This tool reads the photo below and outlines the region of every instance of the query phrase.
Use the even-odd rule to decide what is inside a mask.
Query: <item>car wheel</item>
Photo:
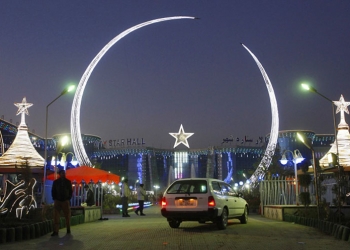
[[[228,213],[226,208],[224,208],[222,212],[221,216],[218,217],[217,226],[220,230],[226,229],[228,222]]]
[[[239,218],[239,219],[242,225],[243,224],[247,224],[248,220],[248,212],[247,207],[245,207],[243,215]]]
[[[181,222],[178,220],[171,220],[173,221],[169,221],[169,226],[172,228],[178,228]]]

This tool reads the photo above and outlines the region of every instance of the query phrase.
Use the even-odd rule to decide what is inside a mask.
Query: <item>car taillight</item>
[[[211,207],[215,207],[216,203],[215,205],[215,200],[213,196],[209,196],[208,199],[208,206]]]
[[[162,197],[161,204],[162,207],[166,207],[167,204],[166,199],[165,197]]]

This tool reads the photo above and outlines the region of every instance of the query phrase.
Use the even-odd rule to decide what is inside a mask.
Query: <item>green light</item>
[[[301,85],[303,89],[310,91],[310,86],[308,84],[304,83],[301,84]]]
[[[297,133],[297,136],[300,141],[305,144],[304,137],[299,133]]]
[[[310,142],[310,141],[305,140],[305,138],[302,134],[298,133],[297,132],[297,136],[300,141],[308,148],[313,151],[313,148],[311,143]]]
[[[61,93],[61,95],[63,95],[74,90],[75,89],[75,85],[70,85],[64,89]]]
[[[67,92],[73,91],[75,89],[75,85],[70,85],[67,90]]]
[[[65,136],[61,138],[61,146],[65,146],[68,142],[68,138],[69,137]]]

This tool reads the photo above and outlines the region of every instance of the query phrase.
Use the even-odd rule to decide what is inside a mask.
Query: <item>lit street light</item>
[[[136,186],[139,181],[139,180],[138,178],[135,182],[134,190],[136,191],[137,187],[136,189]]]
[[[47,141],[48,123],[48,110],[49,106],[53,103],[59,98],[69,92],[75,89],[75,85],[71,85],[69,86],[61,92],[61,94],[52,101],[46,106],[46,119],[45,136],[45,140],[44,157],[45,161],[44,166],[44,176],[43,180],[44,184],[43,186],[42,201],[46,203],[45,195],[47,194],[45,192],[46,188],[45,184],[46,180],[46,176],[47,160]]]
[[[294,169],[295,176],[296,190],[296,205],[299,205],[298,201],[299,189],[298,185],[297,168],[297,164],[301,163],[305,158],[303,158],[299,150],[297,149],[293,152],[289,150],[285,150],[283,153],[281,161],[280,159],[281,164],[286,165],[289,160],[286,157],[286,153],[289,152],[291,153],[293,157]]]
[[[320,93],[314,88],[310,86],[306,83],[302,83],[301,85],[303,89],[304,89],[319,95],[328,101],[331,102],[332,106],[333,123],[334,129],[334,136],[336,148],[336,163],[338,170],[338,196],[339,198],[341,194],[340,187],[340,181],[341,177],[340,176],[341,174],[339,160],[339,152],[337,136],[337,131],[335,115],[335,105],[333,101],[327,97]],[[340,201],[338,201],[338,205],[339,221],[340,223],[341,217],[341,208]]]
[[[153,187],[155,188],[155,192],[156,204],[158,200],[157,194],[157,190],[161,187],[159,185],[154,185]]]
[[[68,136],[64,136],[57,142],[56,149],[56,157],[54,169],[54,178],[56,181],[57,177],[57,163],[60,152],[61,154],[61,159],[59,163],[63,168],[65,171],[66,169],[66,164],[65,166],[66,160],[66,154],[62,151],[61,151],[68,142]]]
[[[319,196],[318,177],[316,167],[315,151],[314,150],[310,142],[305,139],[304,136],[299,133],[297,133],[297,136],[300,141],[307,147],[312,151],[312,162],[314,175],[315,185],[316,201],[318,221],[320,218],[319,202],[320,198]]]
[[[320,93],[314,88],[306,83],[302,83],[301,85],[303,89],[304,89],[319,95],[328,101],[331,102],[332,106],[333,123],[334,129],[334,136],[337,152],[337,158],[339,158],[338,144],[337,139],[337,132],[335,116],[335,106],[333,101],[327,97]],[[339,169],[339,165],[338,163],[338,167]]]

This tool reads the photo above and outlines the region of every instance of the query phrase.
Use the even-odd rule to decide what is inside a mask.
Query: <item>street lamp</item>
[[[244,183],[244,187],[248,190],[248,194],[250,192],[249,188],[250,190],[250,185],[251,183],[249,179],[247,179],[245,185]]]
[[[139,180],[138,178],[135,182],[135,187],[134,185],[135,192],[137,188],[136,187],[136,186],[139,181]]]
[[[155,189],[155,193],[156,203],[158,201],[157,192],[157,190],[161,187],[159,185],[155,185],[153,186]]]
[[[312,151],[312,161],[314,176],[315,181],[315,185],[316,201],[317,211],[318,221],[320,218],[319,203],[319,199],[318,182],[318,177],[317,173],[316,166],[315,152],[310,142],[305,139],[304,136],[299,133],[297,133],[297,136],[300,141],[307,147]]]
[[[328,101],[331,102],[332,106],[333,125],[334,129],[334,135],[336,147],[337,152],[337,156],[339,159],[339,154],[337,138],[337,132],[335,116],[335,106],[333,101],[327,97],[320,93],[314,88],[306,83],[302,83],[301,85],[303,89],[304,89],[319,95]],[[339,169],[339,165],[338,163],[338,167]]]
[[[339,160],[339,152],[337,136],[337,132],[335,114],[335,105],[333,101],[327,97],[320,93],[314,88],[306,83],[303,83],[301,84],[302,88],[319,95],[328,101],[331,102],[332,106],[333,123],[334,129],[334,134],[336,149],[336,163],[338,170],[338,196],[340,200],[341,191],[340,188],[340,181],[341,177],[340,176],[341,174]],[[340,201],[338,201],[338,205],[339,221],[340,223],[341,217],[341,208]]]
[[[61,154],[61,159],[59,163],[63,168],[65,171],[66,169],[66,154],[62,151],[65,145],[67,144],[68,140],[68,136],[64,136],[57,142],[56,149],[56,155],[55,170],[55,180],[57,176],[56,170],[57,172],[57,162],[60,152]]]
[[[47,141],[48,123],[48,110],[49,106],[53,103],[59,98],[69,92],[70,92],[75,89],[75,85],[70,85],[61,92],[61,94],[52,101],[46,106],[46,119],[45,136],[45,140],[44,157],[45,161],[44,168],[44,176],[43,180],[44,184],[43,187],[42,202],[46,202],[45,195],[46,195],[45,192],[46,188],[45,185],[46,180],[47,156]]]
[[[299,150],[297,149],[293,151],[295,152],[289,150],[285,150],[283,153],[281,161],[280,159],[281,164],[286,165],[289,160],[286,157],[286,153],[289,152],[291,153],[293,157],[294,169],[295,176],[296,190],[296,205],[299,205],[298,201],[299,189],[298,185],[297,168],[297,164],[301,163],[305,158],[303,158]]]

